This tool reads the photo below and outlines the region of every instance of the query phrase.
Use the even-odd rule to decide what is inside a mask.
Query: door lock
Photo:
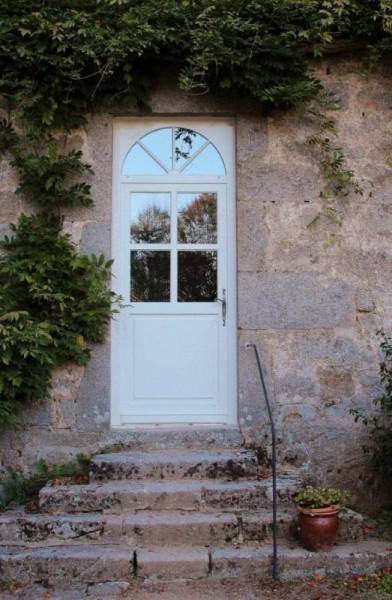
[[[222,293],[222,298],[217,298],[217,301],[221,303],[222,305],[222,322],[223,326],[226,326],[227,305],[226,294],[226,290],[227,289],[223,288]]]

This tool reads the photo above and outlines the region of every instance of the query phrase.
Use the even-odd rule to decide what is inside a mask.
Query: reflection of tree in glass
[[[132,250],[131,255],[131,302],[170,302],[170,251],[144,251]],[[179,251],[178,256],[178,301],[215,301],[217,296],[217,251]],[[201,193],[199,194],[184,194],[183,198],[189,197],[189,202],[179,211],[178,228],[178,242],[183,243],[216,243],[217,239],[216,193]],[[134,242],[159,243],[170,241],[170,213],[155,204],[150,204],[137,214],[137,220],[131,225],[131,234]]]
[[[162,209],[158,206],[151,204],[138,214],[137,221],[132,223],[131,228],[131,236],[134,242],[157,243],[170,242],[170,215],[167,211]]]
[[[212,193],[201,193],[191,202],[179,211],[178,230],[178,241],[184,243],[217,243],[217,209],[216,194]]]
[[[131,251],[131,301],[136,302],[166,302],[170,301],[170,251]]]
[[[215,301],[217,297],[217,253],[214,251],[206,252],[208,251],[180,251],[178,254],[178,269],[179,273],[178,282],[178,300],[187,302],[210,301]]]
[[[199,134],[192,130],[185,128],[178,127],[174,130],[175,144],[175,161],[178,162],[181,158],[188,159],[192,150],[192,145],[194,140]]]

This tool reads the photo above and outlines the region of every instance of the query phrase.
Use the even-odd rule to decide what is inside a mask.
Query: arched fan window
[[[170,173],[175,173],[192,176],[204,175],[209,176],[226,176],[225,166],[221,156],[215,147],[207,138],[193,130],[179,127],[167,127],[155,130],[145,135],[136,142],[129,151],[123,163],[122,174],[126,176],[160,176]]]

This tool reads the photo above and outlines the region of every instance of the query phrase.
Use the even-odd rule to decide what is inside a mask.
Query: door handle
[[[226,326],[227,305],[226,293],[226,290],[225,287],[222,291],[222,298],[217,298],[217,301],[221,303],[222,305],[222,322],[223,326]]]

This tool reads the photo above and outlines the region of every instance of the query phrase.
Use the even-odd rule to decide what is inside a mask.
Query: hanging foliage
[[[357,50],[370,60],[388,60],[392,52],[392,12],[388,0],[160,0],[49,0],[3,0],[0,24],[0,94],[6,119],[0,126],[0,154],[8,157],[19,178],[18,191],[39,210],[36,216],[21,216],[9,239],[4,242],[0,265],[0,426],[12,422],[21,405],[47,397],[52,369],[70,360],[84,364],[90,355],[86,343],[101,341],[112,310],[113,295],[106,288],[110,265],[102,259],[88,258],[79,254],[68,237],[61,232],[61,209],[91,204],[90,188],[82,177],[92,171],[77,151],[62,153],[57,142],[59,130],[66,134],[85,123],[87,113],[106,105],[147,110],[149,89],[163,63],[172,62],[178,73],[178,86],[189,93],[202,94],[213,92],[224,96],[253,99],[263,110],[303,106],[320,97],[322,86],[309,68],[309,58],[320,57],[326,52]],[[322,118],[320,132],[310,141],[321,152],[321,165],[335,195],[359,190],[352,173],[346,166],[341,149],[330,142],[331,130]]]
[[[26,403],[45,399],[49,388],[52,369],[70,361],[83,365],[88,361],[90,350],[86,343],[103,342],[106,325],[111,313],[111,304],[114,295],[106,288],[111,264],[102,258],[88,257],[77,253],[68,236],[61,232],[61,220],[54,215],[42,213],[34,216],[21,216],[17,225],[12,227],[14,235],[0,244],[5,252],[0,258],[0,301],[1,305],[0,330],[0,423],[12,424],[17,410]]]

